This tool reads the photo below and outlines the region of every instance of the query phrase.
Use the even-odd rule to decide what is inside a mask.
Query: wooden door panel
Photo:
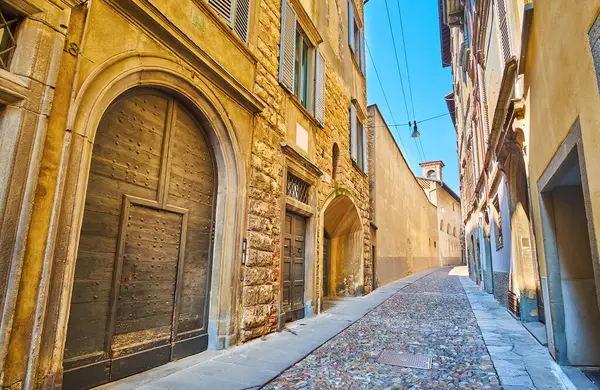
[[[283,295],[282,310],[286,313],[286,319],[297,319],[303,317],[305,276],[304,272],[305,268],[305,220],[304,218],[288,212],[284,224],[284,257],[282,275],[283,275],[282,284]]]
[[[119,282],[119,289],[114,336],[111,347],[113,351],[129,347],[133,344],[160,339],[170,339],[179,256],[179,245],[183,220],[182,215],[134,204],[130,204],[128,215],[123,216],[126,222],[121,274]],[[179,231],[176,238],[167,242],[156,232],[155,227],[167,230]]]
[[[88,387],[130,375],[176,358],[199,352],[207,347],[207,321],[216,176],[211,148],[196,120],[170,97],[145,89],[140,94],[121,97],[105,112],[97,131],[90,168],[84,214],[79,245],[65,353],[64,387]]]
[[[186,237],[181,290],[177,322],[177,333],[193,332],[203,335],[207,334],[208,299],[210,282],[211,258],[214,192],[215,188],[213,159],[208,141],[194,119],[181,106],[175,109],[175,123],[172,131],[171,162],[169,174],[168,204],[186,208],[188,215],[188,227]]]

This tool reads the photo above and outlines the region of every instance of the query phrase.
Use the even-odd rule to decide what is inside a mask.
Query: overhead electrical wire
[[[394,118],[392,110],[384,90],[380,77],[368,44],[365,38],[365,45],[374,70],[379,84],[390,115],[393,122],[396,122]],[[400,134],[398,134],[398,138],[402,147],[407,153],[406,159],[410,166],[410,159],[408,154],[408,150],[405,146],[403,142]]]
[[[407,119],[410,120],[410,116],[407,103],[405,90],[400,67],[400,62],[398,56],[392,24],[389,10],[388,1],[386,0],[384,2],[385,4],[387,17],[391,34],[394,51],[397,68],[404,102],[405,110],[406,108]]]
[[[401,5],[400,0],[398,0],[398,13],[400,25],[405,63],[407,75],[409,94],[411,105],[413,119],[416,119],[415,109],[413,95],[412,90],[412,86],[410,74],[410,70],[408,61],[408,57],[405,39],[405,35],[403,27],[403,23],[401,11]],[[418,138],[413,138],[418,150],[420,146],[420,154],[422,157],[423,161],[427,160],[422,141],[419,136]]]

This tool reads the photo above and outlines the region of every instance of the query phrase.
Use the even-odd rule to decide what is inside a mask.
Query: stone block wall
[[[280,288],[280,271],[279,266],[281,258],[282,215],[285,205],[283,197],[284,159],[281,145],[286,139],[286,114],[290,103],[285,91],[278,83],[280,38],[281,0],[262,0],[260,4],[257,29],[257,41],[255,53],[258,61],[254,92],[267,106],[255,119],[249,178],[248,203],[247,260],[243,271],[240,338],[242,342],[270,333],[277,329]],[[344,79],[328,63],[326,75],[326,100],[325,127],[317,129],[312,139],[315,143],[314,163],[324,172],[326,177],[331,177],[333,143],[337,142],[340,152],[337,180],[322,179],[317,185],[317,213],[314,218],[320,218],[322,206],[337,188],[345,188],[353,197],[362,219],[364,235],[364,281],[365,291],[370,291],[371,281],[370,271],[369,192],[367,176],[352,164],[349,154],[349,124],[348,109],[351,101],[350,88],[344,84]],[[306,256],[315,256],[317,293],[320,297],[321,274],[320,263],[323,254],[318,251],[322,246],[321,238],[322,232],[317,231],[316,248],[306,248]],[[315,309],[317,302],[311,302]]]

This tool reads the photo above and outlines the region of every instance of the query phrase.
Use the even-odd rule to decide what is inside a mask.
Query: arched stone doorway
[[[361,220],[355,205],[347,195],[340,195],[333,199],[327,206],[324,213],[324,250],[329,252],[324,255],[323,280],[325,281],[323,295],[331,297],[340,296],[355,296],[360,295],[364,292],[363,277],[363,232]]]
[[[208,344],[208,320],[217,173],[212,149],[201,124],[182,102],[172,96],[151,88],[134,88],[117,98],[103,115],[95,136],[77,256],[64,358],[64,387],[69,388],[83,388],[118,379],[161,364],[205,350]]]

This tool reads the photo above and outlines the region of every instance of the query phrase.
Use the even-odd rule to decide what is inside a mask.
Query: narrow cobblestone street
[[[209,351],[144,372],[104,386],[103,390],[207,389],[439,389],[574,390],[574,386],[542,345],[490,295],[482,291],[466,275],[466,266],[430,270],[404,278],[363,297],[347,298],[335,301],[326,312],[314,317],[290,323],[283,331],[228,350]],[[414,369],[379,362],[382,352],[423,356],[431,358],[431,369]]]
[[[446,268],[434,272],[400,291],[354,324],[268,384],[265,389],[298,388],[366,388],[370,389],[389,388],[416,389],[435,388],[473,388],[496,389],[501,387],[468,299],[458,277],[449,275],[450,269]],[[384,351],[400,352],[425,355],[433,358],[431,370],[413,369],[377,363],[378,355]]]

